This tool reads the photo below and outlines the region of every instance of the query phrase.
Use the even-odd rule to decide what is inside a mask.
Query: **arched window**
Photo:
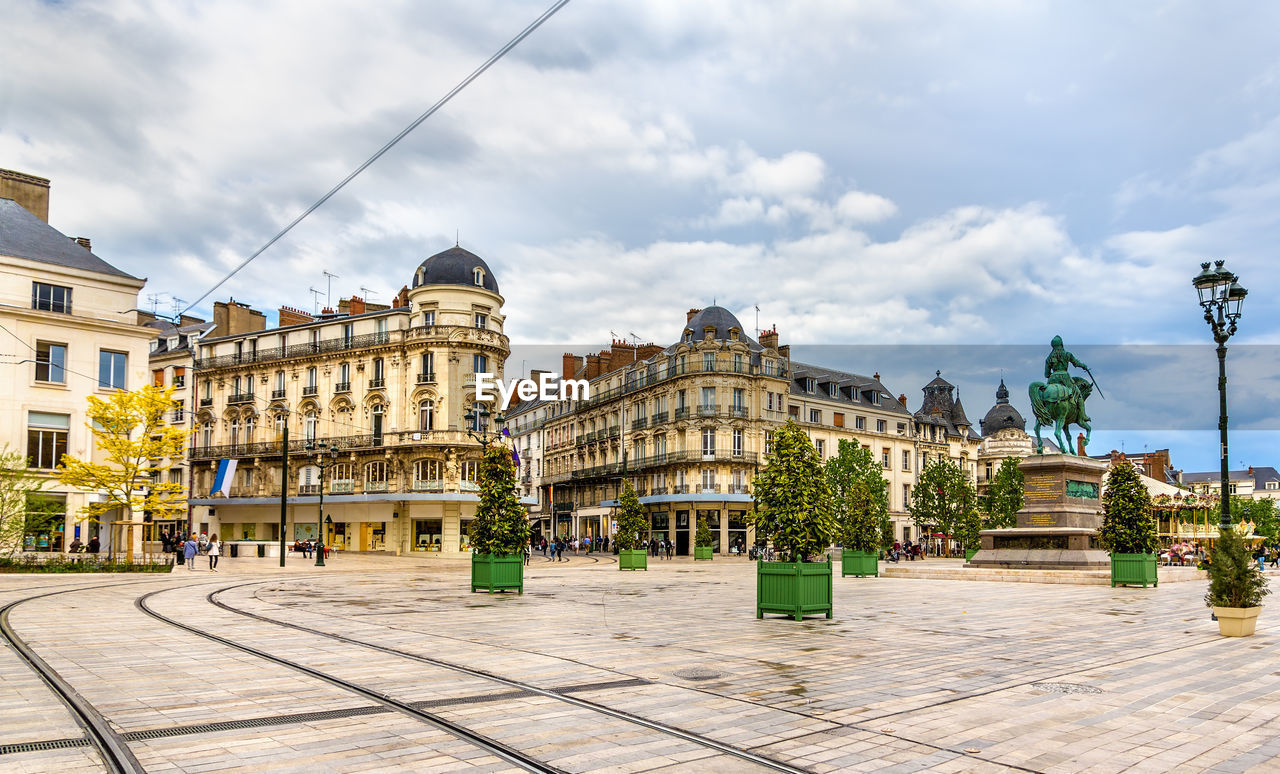
[[[377,446],[381,446],[383,442],[383,429],[384,407],[382,404],[377,404],[372,407],[372,425],[373,445]]]
[[[202,448],[209,448],[212,444],[212,425],[208,421],[201,424],[201,439],[200,444]]]
[[[372,378],[374,382],[370,387],[381,387],[384,379],[384,362],[383,358],[375,358],[373,361],[373,373]]]
[[[428,431],[432,430],[433,422],[434,404],[433,400],[428,399],[420,402],[419,407],[419,427],[420,431]]]
[[[473,272],[474,284],[477,286],[483,286],[484,282],[484,277],[485,275],[483,269],[476,267]]]
[[[414,464],[413,481],[413,489],[423,491],[439,490],[443,488],[442,463],[438,460],[419,460]]]
[[[256,425],[256,418],[252,416],[245,418],[244,441],[246,443],[252,443],[254,432]]]
[[[328,475],[330,482],[330,491],[336,493],[348,493],[354,491],[354,483],[353,476],[354,466],[350,463],[337,463],[328,471]]]
[[[305,414],[304,421],[304,436],[306,441],[313,443],[316,439],[318,422],[318,418],[315,411],[309,411]]]
[[[368,463],[365,467],[364,484],[364,490],[367,492],[387,491],[388,487],[387,475],[388,467],[386,462],[381,460]]]
[[[239,419],[233,419],[230,424],[230,442],[232,446],[236,446],[240,444],[240,431],[241,427]]]
[[[481,432],[484,420],[483,413],[486,409],[482,403],[477,402],[472,404],[471,411],[473,416],[470,425],[470,429],[475,432]]]

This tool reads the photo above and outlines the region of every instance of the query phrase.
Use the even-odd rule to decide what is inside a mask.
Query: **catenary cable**
[[[284,236],[409,134],[521,42],[570,1],[558,0],[555,3],[422,114],[281,230],[177,315],[175,319],[191,310]]]

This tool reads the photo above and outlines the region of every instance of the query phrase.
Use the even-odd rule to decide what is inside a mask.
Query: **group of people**
[[[589,555],[593,550],[600,551],[608,551],[609,537],[600,537],[593,539],[588,535],[580,539],[576,537],[561,536],[551,540],[544,537],[535,537],[530,548],[526,549],[526,565],[532,550],[540,550],[543,556],[552,558],[556,561],[567,561],[564,557],[564,551],[571,550],[575,556],[581,550]]]
[[[84,552],[92,554],[97,554],[100,550],[100,540],[96,535],[91,537],[87,544],[82,544],[78,536],[74,538],[68,547],[69,553],[79,553]]]
[[[925,549],[921,543],[914,543],[909,540],[904,543],[896,541],[886,555],[887,560],[895,563],[899,561],[904,557],[910,561],[913,561],[917,559],[924,560],[926,553]]]
[[[171,552],[181,557],[188,570],[195,570],[195,561],[197,556],[204,555],[208,557],[209,563],[209,570],[216,572],[219,558],[221,554],[222,544],[216,534],[210,536],[204,533],[198,535],[193,531],[185,540],[179,535],[171,535],[166,531],[161,534],[162,549],[167,553]]]
[[[315,552],[319,549],[318,545],[310,539],[304,540],[296,540],[292,546],[291,551],[302,554],[304,558],[311,558]],[[331,555],[331,550],[328,546],[324,548],[326,559]]]

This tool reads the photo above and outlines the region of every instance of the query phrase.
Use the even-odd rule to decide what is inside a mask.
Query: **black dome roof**
[[[703,340],[705,335],[704,329],[708,327],[715,327],[715,339],[722,340],[729,340],[729,330],[736,327],[745,339],[745,332],[740,322],[729,310],[718,306],[710,306],[701,310],[687,323],[686,328],[692,329],[692,339],[696,341]]]
[[[475,268],[481,268],[484,273],[481,287],[495,293],[499,292],[498,285],[492,272],[483,259],[459,246],[455,246],[432,256],[423,261],[414,275],[412,287],[416,288],[425,285],[459,285],[476,287],[475,278]]]
[[[1009,402],[1009,393],[1002,379],[997,392],[997,401],[980,423],[982,436],[987,436],[1006,428],[1015,428],[1025,432],[1026,421],[1017,410]]]

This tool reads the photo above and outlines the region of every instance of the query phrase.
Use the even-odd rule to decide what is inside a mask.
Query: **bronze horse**
[[[1071,442],[1069,426],[1074,424],[1084,429],[1086,446],[1092,433],[1089,419],[1084,410],[1084,404],[1094,388],[1090,380],[1079,377],[1071,377],[1079,394],[1078,400],[1065,384],[1034,382],[1029,385],[1029,395],[1035,419],[1036,453],[1043,454],[1043,441],[1040,433],[1042,426],[1050,425],[1054,426],[1054,436],[1063,453],[1076,455],[1076,451]]]

